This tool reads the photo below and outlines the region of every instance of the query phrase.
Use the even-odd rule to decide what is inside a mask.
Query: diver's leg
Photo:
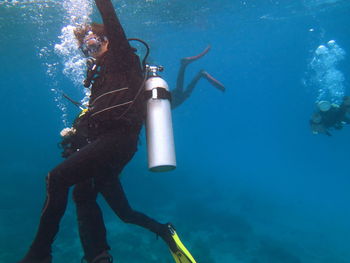
[[[128,201],[118,176],[116,176],[107,181],[103,179],[103,185],[99,189],[102,194],[109,205],[122,221],[126,223],[133,224],[140,226],[149,230],[161,237],[168,245],[172,250],[176,250],[176,245],[170,235],[169,232],[168,224],[162,224],[142,213],[132,209]]]
[[[121,140],[116,136],[111,134],[102,136],[73,154],[49,173],[47,180],[47,198],[41,215],[39,227],[37,233],[28,253],[21,263],[31,262],[33,260],[40,260],[51,256],[51,246],[58,231],[60,221],[66,209],[69,187],[73,185],[87,180],[93,177],[97,177],[101,174],[109,174],[113,173],[113,165],[123,153],[118,151],[119,143],[123,145],[124,141],[118,142]]]
[[[209,46],[208,46],[199,54],[195,56],[188,57],[182,58],[180,62],[180,66],[179,71],[177,77],[177,82],[176,89],[183,91],[181,90],[183,90],[184,82],[185,70],[188,65],[193,62],[199,59],[208,53],[211,47]]]
[[[206,79],[216,88],[222,91],[225,91],[225,88],[222,83],[221,83],[204,70],[202,70],[198,72],[196,76],[195,76],[187,87],[185,92],[184,93],[187,99],[191,95],[198,82],[201,78],[205,78]]]
[[[224,86],[221,82],[216,79],[211,75],[207,72],[203,70],[202,69],[201,73],[204,78],[208,80],[210,84],[211,84],[216,88],[223,92],[225,91],[225,87]]]
[[[51,257],[51,246],[54,241],[55,236],[59,229],[59,223],[63,215],[66,208],[67,203],[68,191],[69,187],[59,180],[56,180],[56,174],[58,178],[61,175],[54,170],[48,174],[46,179],[47,185],[47,195],[43,210],[41,214],[40,221],[37,233],[31,246],[28,252],[25,257],[21,262],[25,263],[30,262],[37,260],[37,262],[45,261],[45,259]]]
[[[108,251],[110,248],[107,242],[106,234],[106,230],[104,222],[102,213],[100,208],[96,201],[97,195],[98,193],[95,186],[93,178],[82,183],[76,185],[73,192],[73,196],[76,206],[79,234],[84,253],[84,257],[88,262],[92,262],[93,259],[104,251]]]
[[[210,44],[209,46],[208,46],[199,54],[194,56],[182,58],[181,61],[181,65],[187,65],[201,58],[209,52],[211,48]]]
[[[180,62],[180,66],[177,77],[176,87],[172,92],[172,109],[176,108],[177,107],[183,103],[187,98],[184,94],[184,85],[185,71],[187,66],[191,63],[199,59],[209,52],[209,51],[211,47],[209,46],[208,46],[199,54],[195,56],[182,58]]]
[[[187,87],[185,93],[184,91],[183,95],[185,98],[186,99],[190,97],[199,80],[203,77],[202,71],[199,71],[195,76]]]
[[[161,224],[145,215],[137,211],[133,210],[130,206],[126,196],[119,179],[115,175],[112,179],[108,181],[104,180],[103,186],[99,189],[101,193],[109,205],[121,220],[126,223],[135,224],[148,229],[154,233],[158,234],[160,230]]]
[[[183,102],[187,99],[183,97],[184,91],[184,84],[185,72],[186,68],[189,63],[184,63],[181,61],[180,67],[178,72],[176,84],[176,88],[175,89],[171,91],[172,98],[171,105],[172,109],[174,109],[183,103]]]

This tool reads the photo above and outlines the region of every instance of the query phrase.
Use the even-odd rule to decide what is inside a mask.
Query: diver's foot
[[[167,223],[162,226],[162,230],[160,235],[161,237],[166,243],[172,252],[176,253],[177,250],[178,252],[178,247],[177,247],[176,243],[173,238],[174,230],[174,228],[172,224],[171,223]]]
[[[215,88],[219,89],[219,90],[224,92],[225,90],[225,88],[223,84],[212,76],[207,72],[203,70],[201,70],[201,75],[208,80],[210,84],[212,84]]]
[[[102,253],[93,259],[91,263],[113,263],[113,257],[107,252],[109,251],[103,251]]]
[[[42,259],[38,259],[32,258],[28,256],[27,256],[21,260],[16,263],[52,263],[52,256],[50,255]]]
[[[187,57],[181,59],[181,64],[183,65],[187,65],[194,61],[199,59],[208,53],[211,47],[210,45],[208,46],[199,54],[195,56]]]

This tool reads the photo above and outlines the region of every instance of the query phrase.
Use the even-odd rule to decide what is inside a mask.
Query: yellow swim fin
[[[175,251],[170,250],[171,253],[176,263],[197,263],[191,254],[183,244],[180,239],[175,230],[173,227],[169,226],[169,229],[172,235],[172,238],[176,244],[177,248],[177,251],[173,252]]]

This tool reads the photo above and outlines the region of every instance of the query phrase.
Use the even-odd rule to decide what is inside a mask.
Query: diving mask
[[[102,43],[103,42],[101,38],[95,35],[92,31],[88,31],[85,37],[84,37],[82,45],[81,44],[80,48],[85,56],[88,57],[89,57],[96,53],[101,49]]]

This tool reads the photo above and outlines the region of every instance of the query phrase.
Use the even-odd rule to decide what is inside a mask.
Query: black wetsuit
[[[311,129],[315,129],[312,127],[316,127],[316,129],[329,136],[333,136],[332,135],[329,130],[333,128],[334,129],[339,130],[343,128],[344,124],[350,124],[350,120],[348,116],[350,107],[343,102],[340,106],[337,107],[333,106],[327,111],[321,111],[319,110],[318,112],[314,113],[314,115],[319,117],[321,121],[315,122],[312,118],[309,122],[311,126]]]
[[[336,107],[332,106],[328,111],[324,112],[320,111],[320,114],[322,119],[322,123],[327,129],[330,128],[341,129],[342,127],[342,122],[344,118],[345,112],[343,108],[341,107]]]
[[[131,209],[126,198],[118,177],[123,168],[132,158],[137,149],[138,136],[142,126],[144,117],[144,102],[141,95],[134,101],[137,94],[143,83],[143,76],[138,57],[130,46],[127,40],[110,0],[95,0],[102,17],[107,37],[109,41],[108,51],[97,63],[99,70],[92,82],[91,96],[89,103],[91,107],[76,126],[79,135],[80,131],[88,140],[77,143],[80,148],[59,165],[52,170],[47,177],[47,196],[40,220],[40,224],[36,236],[26,257],[27,258],[39,259],[47,257],[51,252],[51,246],[58,231],[60,221],[66,209],[69,187],[77,185],[74,191],[74,196],[77,206],[80,231],[87,259],[91,260],[103,250],[108,249],[105,237],[106,233],[100,209],[96,202],[96,196],[99,191],[117,215],[124,221],[142,226],[162,236],[164,225],[157,222],[143,214]]]

